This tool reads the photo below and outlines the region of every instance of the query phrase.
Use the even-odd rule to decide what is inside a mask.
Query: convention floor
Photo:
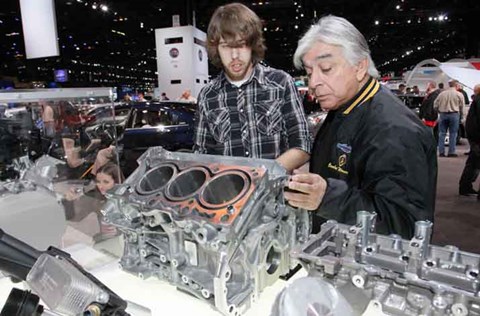
[[[462,140],[463,144],[458,146],[457,151],[460,157],[451,158],[447,157],[438,159],[438,180],[437,185],[436,208],[434,227],[433,244],[440,245],[453,245],[464,251],[474,252],[480,254],[480,202],[474,197],[458,196],[458,184],[467,156],[463,154],[470,149],[466,140]],[[477,189],[480,179],[478,179],[474,188]]]

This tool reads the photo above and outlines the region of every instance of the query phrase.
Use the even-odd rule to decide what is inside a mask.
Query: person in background
[[[463,86],[459,83],[457,82],[456,88],[458,92],[460,92],[464,98],[464,103],[465,105],[469,105],[470,101],[467,93],[463,90]],[[462,115],[464,113],[460,113],[462,117]]]
[[[426,95],[420,107],[419,116],[423,121],[425,125],[431,128],[437,143],[438,143],[438,133],[435,133],[434,130],[435,126],[437,125],[438,113],[434,108],[434,102],[438,95],[440,94],[441,90],[437,89],[436,83],[432,81],[433,82],[429,82],[426,91]]]
[[[51,105],[46,102],[41,101],[43,102],[40,102],[42,109],[42,117],[44,132],[45,136],[50,138],[55,136],[55,119],[54,110]]]
[[[467,136],[470,146],[470,150],[459,183],[459,194],[467,196],[476,195],[478,200],[480,200],[480,187],[477,192],[474,190],[473,185],[477,178],[480,172],[480,83],[474,86],[474,96],[467,115],[465,126]]]
[[[438,85],[439,90],[443,90],[444,88],[444,83],[442,82],[441,81]]]
[[[258,158],[274,159],[288,171],[299,167],[309,160],[310,138],[301,99],[292,77],[283,71],[264,66],[260,62],[264,56],[265,50],[261,19],[251,10],[241,3],[231,3],[216,9],[209,23],[207,34],[207,48],[210,59],[215,66],[222,68],[221,74],[201,90],[199,97],[194,140],[194,148],[197,153]]]
[[[414,94],[419,95],[420,93],[419,87],[416,85],[414,87],[413,85],[412,92]]]
[[[435,201],[437,170],[436,145],[432,134],[412,111],[407,108],[388,88],[381,86],[377,79],[379,75],[371,58],[367,42],[362,34],[346,19],[334,16],[325,16],[312,26],[300,40],[294,56],[294,63],[297,68],[305,68],[309,81],[309,87],[323,109],[328,110],[328,114],[314,141],[308,173],[296,169],[288,184],[288,190],[284,194],[287,201],[293,206],[313,211],[313,233],[319,230],[319,224],[328,219],[348,224],[355,224],[357,211],[364,210],[377,213],[376,231],[382,234],[398,234],[405,238],[411,238],[414,232],[415,222],[421,220],[433,220]]]
[[[402,83],[400,85],[399,83],[398,90],[398,94],[403,95],[401,94],[406,94],[406,85]]]
[[[434,102],[434,108],[439,112],[439,136],[438,141],[439,157],[445,157],[445,138],[448,130],[449,134],[448,157],[457,157],[456,148],[456,142],[460,120],[460,116],[463,111],[464,103],[464,98],[462,94],[456,90],[457,85],[457,81],[453,80],[449,82],[449,89],[443,90],[437,97]]]
[[[167,96],[165,92],[162,92],[161,95],[160,100],[165,101],[171,100],[167,97]]]
[[[145,98],[143,93],[141,92],[140,91],[137,95],[136,100],[139,102],[146,102],[147,100]]]
[[[191,91],[188,89],[187,88],[177,100],[178,101],[189,102],[193,103],[197,102],[197,99],[191,95]]]
[[[112,189],[115,184],[123,183],[124,177],[119,168],[116,164],[109,162],[102,166],[96,171],[95,184],[94,188],[85,188],[85,192],[73,190],[68,191],[62,201],[65,211],[66,219],[72,222],[81,222],[86,220],[83,226],[88,232],[92,234],[94,239],[98,240],[107,237],[111,237],[117,234],[115,227],[102,223],[100,210],[101,210],[106,200],[105,195],[108,190]]]

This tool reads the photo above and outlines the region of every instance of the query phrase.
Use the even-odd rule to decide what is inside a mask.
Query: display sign
[[[54,74],[55,82],[67,82],[68,80],[68,70],[64,69],[57,69],[59,70],[54,70]]]
[[[20,4],[24,39],[27,59],[57,56],[59,55],[59,48],[58,44],[54,0],[20,0]]]

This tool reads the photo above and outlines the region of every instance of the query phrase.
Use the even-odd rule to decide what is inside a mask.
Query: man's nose
[[[232,49],[232,59],[234,59],[238,58],[239,55],[238,48],[234,47]]]
[[[321,77],[314,72],[313,72],[310,77],[309,80],[309,87],[311,91],[316,91],[318,87],[322,86],[323,85],[323,81]]]

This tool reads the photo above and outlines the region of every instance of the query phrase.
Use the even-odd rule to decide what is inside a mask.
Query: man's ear
[[[357,65],[357,68],[356,79],[360,82],[364,79],[367,74],[368,68],[368,60],[367,58],[363,58]]]

